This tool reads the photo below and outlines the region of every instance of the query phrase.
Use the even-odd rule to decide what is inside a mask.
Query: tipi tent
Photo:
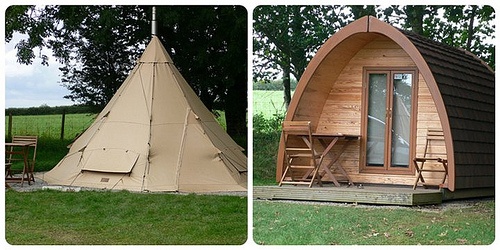
[[[50,171],[44,175],[44,180],[53,185],[77,186],[107,189],[124,189],[134,191],[173,191],[196,192],[231,191],[246,191],[247,177],[247,160],[240,147],[232,140],[216,121],[210,111],[206,108],[175,67],[170,57],[157,37],[153,36],[152,40],[146,48],[138,63],[107,105],[97,117],[93,124],[73,143],[67,155]]]

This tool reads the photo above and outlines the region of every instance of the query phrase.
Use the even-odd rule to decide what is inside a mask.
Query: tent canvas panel
[[[183,144],[182,156],[182,163],[183,167],[180,169],[179,180],[179,187],[183,189],[188,189],[191,191],[212,191],[215,186],[218,190],[223,187],[228,190],[243,189],[238,180],[233,178],[230,167],[225,165],[220,156],[221,151],[212,144],[210,139],[204,131],[200,124],[190,122],[185,133],[185,140]],[[195,119],[194,114],[190,114],[188,121]]]
[[[151,147],[149,156],[150,160],[150,165],[146,173],[145,189],[151,191],[157,191],[161,190],[176,191],[178,186],[177,181],[178,174],[177,173],[179,157],[181,146],[180,148],[184,128],[184,124],[163,124],[161,125],[156,125],[152,127],[152,132],[155,136],[151,138]]]
[[[65,185],[70,186],[76,177],[80,174],[81,170],[81,163],[80,165],[81,160],[82,152],[78,151],[73,153],[69,153],[48,173],[44,174],[43,178],[46,182],[51,183],[56,183],[59,185]]]
[[[148,150],[149,130],[149,126],[147,125],[128,123],[115,123],[109,122],[102,125],[86,146],[86,150],[103,149],[110,149],[108,148],[129,150],[141,154],[147,154]]]
[[[171,58],[164,47],[156,36],[153,36],[153,37],[138,61],[140,63],[173,63],[172,59]]]
[[[108,117],[103,117],[98,120],[94,121],[78,138],[72,143],[68,154],[70,154],[81,150],[86,147],[92,138],[97,132],[101,126],[104,122],[104,120]]]
[[[185,99],[189,104],[189,106],[197,116],[199,121],[206,122],[216,121],[213,115],[205,106],[193,90],[185,80],[177,69],[172,65],[170,68],[178,87],[181,89]],[[228,135],[227,134],[224,130],[224,134]]]
[[[240,172],[246,172],[247,161],[246,157],[242,151],[244,149],[237,144],[226,134],[221,134],[222,129],[218,123],[214,121],[215,122],[206,122],[201,124],[206,134],[210,139],[215,147],[219,149],[226,157],[228,159],[232,162],[232,166]]]
[[[151,65],[144,65],[144,69],[137,71],[130,80],[136,84],[128,84],[117,100],[113,103],[112,112],[109,113],[108,121],[130,123],[149,124],[150,116],[150,108],[151,84],[152,78],[145,73],[152,72]]]
[[[152,96],[153,104],[152,125],[163,124],[182,124],[185,122],[186,112],[189,106],[180,87],[175,84],[170,84],[177,81],[169,69],[170,65],[166,64],[156,64],[155,71],[155,83]]]

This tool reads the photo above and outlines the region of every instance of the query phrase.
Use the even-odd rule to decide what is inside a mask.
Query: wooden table
[[[323,157],[327,155],[331,156],[332,158],[327,164],[323,163],[319,166],[320,170],[325,172],[327,176],[331,179],[335,186],[341,186],[333,174],[330,168],[336,163],[349,144],[348,141],[359,140],[360,135],[351,135],[338,133],[336,134],[313,133],[311,138],[318,140],[324,149],[322,153]],[[341,140],[346,141],[336,156],[332,150],[336,143]],[[337,164],[337,168],[348,180],[351,185],[353,182],[351,178],[347,173],[340,163]]]
[[[29,152],[29,147],[35,144],[32,142],[7,142],[5,144],[6,148],[5,153],[6,151],[6,160],[8,159],[7,155],[21,155],[23,162],[23,169],[21,178],[11,177],[5,176],[6,186],[8,186],[7,182],[21,182],[21,187],[25,180],[25,175],[27,176],[28,184],[31,185],[31,180],[34,179],[32,170],[29,166],[28,158]]]

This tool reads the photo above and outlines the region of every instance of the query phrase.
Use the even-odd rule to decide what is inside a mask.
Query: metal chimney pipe
[[[156,36],[157,35],[157,31],[156,14],[156,7],[153,6],[152,9],[152,19],[151,30],[152,36]]]

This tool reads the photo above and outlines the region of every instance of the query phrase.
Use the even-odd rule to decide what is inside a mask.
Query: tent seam
[[[178,156],[176,174],[175,183],[176,191],[179,190],[179,186],[180,170],[182,163],[184,148],[185,144],[185,140],[187,132],[188,122],[189,115],[192,110],[188,107],[186,110],[186,114],[185,119],[183,131],[181,141],[180,148]]]

